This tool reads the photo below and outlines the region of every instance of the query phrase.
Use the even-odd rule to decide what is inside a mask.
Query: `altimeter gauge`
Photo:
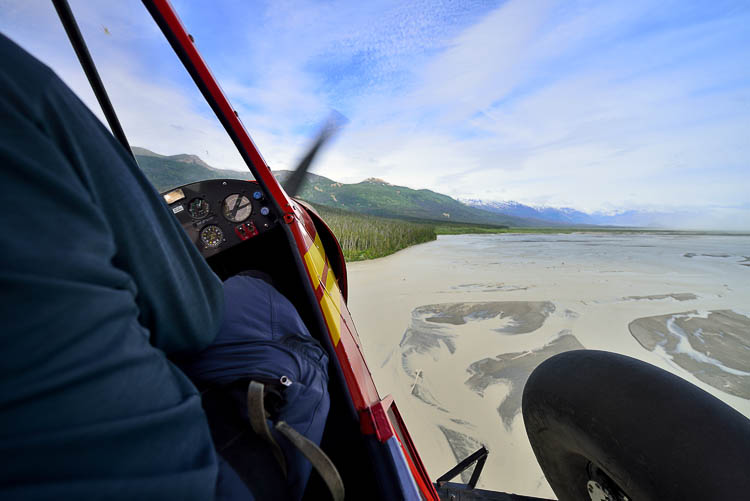
[[[204,227],[200,233],[201,240],[207,248],[217,248],[223,241],[224,237],[223,232],[219,226],[213,225],[209,225]]]
[[[195,219],[201,219],[207,216],[209,213],[210,208],[208,202],[202,198],[195,198],[190,201],[188,207],[188,211],[191,217]]]
[[[223,213],[226,219],[234,223],[239,223],[247,219],[252,214],[252,203],[246,196],[239,194],[232,194],[224,199],[223,206]]]

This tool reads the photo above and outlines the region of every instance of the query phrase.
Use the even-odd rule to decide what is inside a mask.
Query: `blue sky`
[[[350,123],[323,154],[313,170],[340,182],[357,182],[369,176],[416,188],[427,188],[454,196],[572,207],[582,210],[699,210],[705,214],[705,226],[750,229],[750,3],[743,1],[534,1],[335,1],[174,1],[175,6],[268,162],[275,170],[293,166],[318,126],[333,108],[346,116]],[[71,1],[112,94],[133,143],[164,153],[195,152],[217,167],[242,168],[241,163],[160,37],[139,2],[122,2],[105,14],[94,2]],[[47,0],[0,0],[0,30],[52,66],[94,109],[94,104]]]

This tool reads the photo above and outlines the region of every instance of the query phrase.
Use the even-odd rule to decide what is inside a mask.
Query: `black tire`
[[[523,393],[523,414],[526,430],[538,462],[557,497],[563,501],[589,500],[587,489],[590,470],[599,468],[632,500],[750,500],[750,420],[721,401],[695,386],[659,368],[629,357],[601,351],[577,350],[556,355],[543,363],[531,374]]]

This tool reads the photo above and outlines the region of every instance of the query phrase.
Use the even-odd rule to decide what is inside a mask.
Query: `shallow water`
[[[445,236],[385,258],[349,265],[350,307],[362,340],[365,355],[381,395],[393,394],[433,479],[452,467],[474,444],[483,443],[492,451],[479,487],[540,496],[552,496],[526,439],[520,407],[521,389],[533,367],[558,352],[581,347],[612,351],[639,358],[687,379],[750,417],[750,317],[750,237],[671,234],[593,234],[537,235],[522,234]]]

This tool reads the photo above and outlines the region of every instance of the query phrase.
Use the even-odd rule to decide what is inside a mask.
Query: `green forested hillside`
[[[468,206],[448,196],[424,189],[418,190],[389,184],[381,180],[370,179],[354,184],[343,184],[315,174],[308,174],[299,197],[312,203],[357,213],[383,217],[451,223],[465,223],[485,225],[526,227],[550,226],[549,222],[494,213]],[[216,169],[206,164],[198,156],[185,154],[169,156],[161,155],[135,146],[133,150],[140,167],[155,186],[160,191],[202,180],[227,178],[240,179],[253,179],[250,172]],[[273,172],[282,182],[290,173],[286,171]]]
[[[523,226],[550,226],[549,222],[494,213],[470,207],[448,196],[424,189],[418,190],[389,184],[381,180],[370,179],[354,184],[342,184],[321,176],[310,175],[308,182],[304,185],[299,197],[312,203],[377,216],[428,220],[432,221],[457,222],[490,225]],[[290,172],[279,171],[274,174],[283,180]]]
[[[162,192],[175,187],[207,179],[254,179],[249,171],[245,173],[239,171],[215,169],[204,163],[198,156],[181,154],[183,155],[166,156],[157,154],[143,148],[133,147],[132,149],[135,155],[138,165],[158,191]]]
[[[319,205],[314,205],[317,211],[334,233],[343,251],[347,261],[353,261],[376,258],[388,255],[412,245],[431,241],[436,239],[435,227],[431,224],[384,218],[351,212]]]

